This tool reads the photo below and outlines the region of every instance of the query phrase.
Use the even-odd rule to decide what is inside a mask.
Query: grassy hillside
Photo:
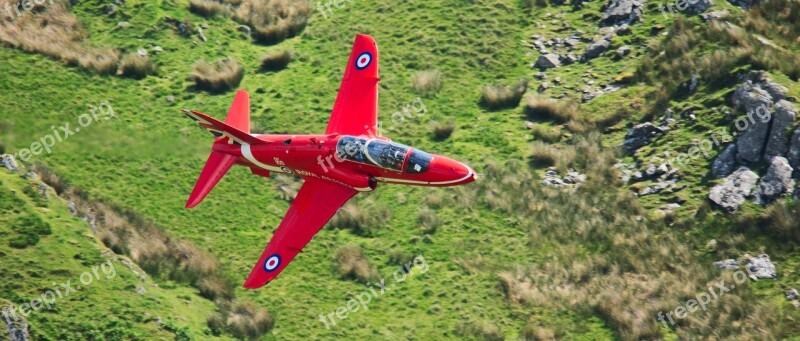
[[[764,62],[798,55],[792,22],[720,1],[709,10],[730,10],[731,21],[780,45],[780,52],[770,56],[750,37],[725,37],[695,15],[664,16],[652,2],[627,36],[600,28],[604,2],[529,4],[517,0],[348,2],[323,16],[312,3],[308,26],[298,35],[270,45],[257,43],[240,31],[241,20],[227,15],[200,16],[186,1],[129,1],[109,12],[106,1],[81,1],[70,8],[86,32],[80,46],[116,49],[124,57],[144,48],[157,71],[140,79],[105,74],[63,59],[8,46],[0,48],[0,147],[14,154],[66,123],[76,127],[79,116],[107,101],[115,117],[98,120],[29,162],[45,164],[88,204],[100,203],[135,216],[176,242],[189,243],[220,263],[218,275],[235,283],[237,302],[251,302],[274,317],[274,327],[260,339],[597,339],[784,338],[798,333],[797,312],[782,293],[797,283],[795,203],[788,198],[766,209],[749,203],[736,215],[723,214],[706,203],[707,190],[716,182],[705,175],[713,159],[697,159],[680,171],[682,187],[672,192],[640,197],[631,194],[652,183],[622,183],[613,165],[618,161],[633,163],[667,151],[684,151],[700,133],[727,124],[720,110],[737,84],[736,73],[761,68],[797,96],[797,76],[788,64]],[[182,108],[194,108],[221,119],[232,99],[233,91],[213,93],[199,89],[190,77],[195,63],[231,57],[244,67],[244,77],[237,87],[251,91],[253,124],[268,133],[317,133],[324,130],[355,33],[371,34],[379,44],[381,69],[380,118],[386,135],[394,140],[469,163],[486,177],[462,188],[432,189],[388,185],[358,198],[311,242],[279,279],[257,292],[238,289],[284,214],[297,181],[287,178],[264,179],[234,168],[197,210],[182,209],[213,139],[178,112]],[[34,314],[26,319],[34,339],[234,338],[236,333],[212,331],[214,312],[229,311],[231,301],[204,299],[196,278],[188,280],[162,273],[150,274],[142,285],[130,269],[115,263],[119,275],[59,303],[58,311]],[[71,216],[54,191],[46,202],[23,191],[30,182],[7,171],[0,172],[8,212],[0,216],[2,269],[0,299],[19,302],[108,259],[132,256],[128,251],[115,256],[82,221]],[[673,309],[731,274],[716,269],[711,262],[767,252],[778,267],[779,278],[748,283],[671,327],[656,322],[656,313]],[[530,47],[535,34],[547,39],[568,37],[580,31],[583,35],[573,53],[580,55],[591,42],[611,33],[610,49],[597,58],[544,71],[543,80],[532,67],[541,53]],[[691,106],[699,119],[679,126],[632,156],[617,150],[631,125],[661,117],[668,107],[679,113]],[[543,118],[525,110],[527,99],[503,109],[480,103],[485,86],[508,86],[529,79],[526,95],[560,99],[563,115]],[[390,289],[329,329],[321,319],[373,287],[375,278],[383,278]],[[14,219],[37,216],[52,228],[36,245],[17,250],[8,244],[20,230]],[[587,174],[588,180],[575,191],[546,187],[540,182],[548,165]],[[377,276],[343,275],[338,254],[346,246],[360,251]],[[442,84],[440,90],[422,93],[412,87],[416,74],[438,70]],[[280,71],[261,70],[261,58],[280,51],[291,51],[292,61]],[[735,47],[750,47],[749,56],[718,64],[703,57]],[[680,96],[672,90],[693,73],[700,73],[703,79],[694,95]],[[424,104],[424,115],[398,122],[391,115],[416,100]],[[402,282],[393,275],[412,259],[425,259],[426,270],[416,269]],[[665,217],[653,210],[680,197],[683,207]],[[433,126],[450,122],[454,130],[449,138],[435,138]],[[615,58],[615,50],[627,44],[632,50],[627,57]],[[620,88],[597,95],[603,84]],[[148,290],[143,296],[135,292],[140,284]],[[584,101],[589,91],[598,96]]]

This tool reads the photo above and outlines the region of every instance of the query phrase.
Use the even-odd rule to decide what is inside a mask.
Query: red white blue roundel
[[[264,264],[264,270],[268,272],[271,272],[275,270],[279,267],[281,261],[281,257],[277,254],[274,254],[269,257],[266,260]]]
[[[371,63],[373,58],[372,54],[368,52],[364,52],[357,57],[355,62],[355,66],[357,70],[362,70],[368,67]]]

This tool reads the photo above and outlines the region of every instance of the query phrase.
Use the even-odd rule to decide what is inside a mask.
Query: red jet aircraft
[[[357,35],[325,134],[317,135],[259,135],[250,133],[250,106],[248,93],[241,90],[237,93],[224,122],[194,110],[183,110],[186,114],[216,136],[211,153],[185,206],[191,208],[199,204],[232,166],[238,164],[249,168],[253,174],[267,177],[273,172],[294,174],[304,179],[304,183],[269,243],[244,284],[244,288],[257,289],[275,279],[339,209],[344,204],[357,193],[373,191],[379,182],[398,184],[441,187],[465,184],[474,181],[475,171],[463,163],[394,142],[377,134],[378,52],[375,41],[368,35]]]

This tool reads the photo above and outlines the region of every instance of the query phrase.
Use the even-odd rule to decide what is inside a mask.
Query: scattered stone
[[[626,24],[630,24],[639,20],[643,11],[643,7],[641,2],[633,0],[611,0],[603,6],[604,13],[600,25],[603,26],[610,26]]]
[[[731,143],[724,151],[720,153],[714,161],[711,166],[711,174],[713,178],[718,179],[728,176],[733,170],[736,165],[736,143]]]
[[[118,22],[117,27],[122,28],[126,28],[130,26],[129,22],[125,21],[120,21],[122,22]]]
[[[584,54],[584,59],[592,59],[600,56],[603,52],[607,51],[610,47],[610,42],[604,38],[599,40],[595,41],[588,46]]]
[[[771,163],[766,175],[762,177],[758,185],[755,196],[755,202],[764,205],[772,202],[781,196],[789,192],[794,186],[794,182],[791,177],[792,175],[792,169],[784,157],[777,156],[771,159]]]
[[[755,5],[759,4],[762,0],[728,0],[728,2],[735,6],[740,7],[746,9],[748,9]]]
[[[170,95],[166,97],[167,102],[172,103],[176,102],[175,101],[175,97],[172,95]]]
[[[550,86],[548,82],[542,82],[537,89],[538,94],[539,93],[542,93],[546,91]]]
[[[725,259],[727,260],[718,261],[713,263],[718,269],[725,270],[735,270],[739,269],[739,265],[737,260],[733,259]]]
[[[204,34],[202,30],[203,29],[199,27],[197,28],[198,36],[203,42],[207,42],[207,38]]]
[[[622,36],[630,34],[631,32],[630,28],[628,24],[622,24],[616,29],[615,33],[620,36]]]
[[[790,165],[796,172],[800,171],[800,127],[794,131],[790,140],[790,145],[789,150],[787,153],[787,159]]]
[[[25,178],[33,180],[36,180],[38,178],[38,174],[32,171],[29,172],[25,174]]]
[[[561,63],[557,54],[550,53],[548,54],[543,54],[537,59],[536,66],[542,69],[557,68]]]
[[[693,74],[690,79],[686,81],[681,83],[678,88],[678,96],[687,96],[693,94],[696,90],[699,83],[699,77],[697,74]]]
[[[8,154],[3,154],[5,155],[0,156],[1,159],[4,167],[13,172],[17,172],[19,167],[16,161],[13,156]]]
[[[654,212],[656,215],[665,216],[671,213],[676,209],[681,207],[682,206],[676,203],[668,203],[670,204],[665,204],[660,207],[660,208],[655,210]]]
[[[530,121],[525,121],[524,124],[525,128],[528,129],[532,129],[534,127],[534,123]]]
[[[569,65],[574,63],[578,61],[580,59],[579,58],[572,54],[566,54],[568,55],[563,55],[559,57],[560,62],[565,65]]]
[[[675,189],[675,185],[678,179],[672,179],[665,181],[656,183],[650,186],[645,187],[638,192],[638,196],[642,196],[659,193],[666,190],[671,190]]]
[[[800,297],[800,293],[795,289],[794,288],[790,288],[785,291],[785,297],[790,300],[794,300]]]
[[[537,79],[538,79],[542,80],[547,78],[547,75],[543,72],[538,72],[533,76]]]
[[[616,55],[618,58],[622,58],[630,54],[632,50],[632,49],[630,46],[626,45],[621,47],[616,50]]]
[[[701,13],[705,11],[713,5],[712,0],[697,0],[693,1],[686,1],[688,4],[688,8],[685,9],[686,12],[691,13],[697,14]],[[677,5],[680,6],[680,4]]]
[[[160,46],[154,46],[152,49],[153,52],[155,53],[159,53],[164,52],[164,49]]]
[[[147,293],[147,289],[142,286],[137,286],[135,290],[138,295],[143,296]]]
[[[730,16],[730,12],[726,9],[722,10],[717,10],[706,13],[700,14],[701,18],[705,21],[719,20],[724,19]]]
[[[148,55],[148,51],[145,49],[141,48],[137,50],[137,55],[141,57],[146,57]]]
[[[623,142],[622,146],[628,153],[632,154],[641,147],[650,143],[650,139],[655,136],[665,134],[667,130],[654,125],[649,122],[636,125],[630,129]]]
[[[586,181],[586,175],[575,172],[568,172],[566,176],[562,178],[557,172],[557,171],[551,168],[545,171],[545,175],[541,182],[543,184],[548,186],[557,187],[571,187],[575,189],[581,185],[582,183]]]
[[[565,38],[564,44],[569,47],[573,47],[573,48],[579,44],[580,42],[580,40],[575,38],[567,38],[566,40]]]
[[[746,167],[741,167],[730,175],[721,183],[712,188],[709,195],[709,200],[728,212],[735,212],[746,200],[751,195],[753,188],[758,180],[758,175]]]
[[[6,335],[10,341],[26,341],[30,340],[27,322],[23,319],[13,314],[6,315],[8,310],[7,308],[0,312],[0,319],[6,327],[8,331],[8,334],[2,332],[0,335]],[[3,308],[8,307],[4,302]]]
[[[76,206],[77,205],[73,202],[72,201],[68,202],[68,209],[71,215],[73,216],[77,216],[78,212]]]
[[[767,254],[763,254],[754,258],[750,258],[746,266],[751,278],[755,280],[762,278],[772,279],[777,277],[776,268],[772,262]]]

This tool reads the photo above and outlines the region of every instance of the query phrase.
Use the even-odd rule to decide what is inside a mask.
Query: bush
[[[241,81],[244,75],[243,67],[236,61],[230,58],[218,60],[212,64],[202,60],[198,62],[194,65],[194,70],[191,77],[195,82],[198,89],[206,90],[212,92],[223,92],[235,88]]]
[[[483,89],[480,104],[488,109],[493,110],[515,107],[518,105],[523,95],[527,90],[528,80],[523,79],[512,86],[497,85],[489,86],[485,86]]]
[[[437,93],[441,90],[443,83],[442,76],[441,72],[433,70],[435,71],[423,71],[415,73],[412,77],[412,88],[417,92],[424,95],[431,95]]]
[[[448,121],[443,123],[441,122],[435,122],[433,125],[433,134],[434,140],[438,141],[442,141],[450,137],[455,129],[455,125],[453,121]]]
[[[212,17],[218,15],[231,15],[232,13],[231,7],[229,4],[223,3],[219,1],[205,0],[189,0],[189,10],[194,13],[207,18]]]
[[[422,207],[418,212],[417,221],[421,228],[424,234],[434,234],[440,224],[440,220],[436,212],[428,207]]]
[[[292,59],[292,53],[286,50],[270,53],[264,57],[261,62],[261,69],[265,71],[278,71],[286,68]]]
[[[308,0],[190,0],[189,9],[193,12],[206,17],[211,17],[217,15],[223,15],[232,18],[241,23],[249,26],[252,30],[251,34],[256,41],[266,44],[274,44],[298,34],[304,29],[310,16],[311,8]]]
[[[140,79],[144,78],[148,75],[155,73],[156,69],[155,65],[150,60],[147,56],[142,56],[135,54],[130,54],[123,58],[120,64],[119,70],[119,74],[124,77],[128,77],[136,79]]]
[[[336,256],[336,266],[343,278],[354,279],[364,283],[376,280],[380,276],[371,265],[364,255],[362,249],[356,245],[346,245],[338,250]]]

